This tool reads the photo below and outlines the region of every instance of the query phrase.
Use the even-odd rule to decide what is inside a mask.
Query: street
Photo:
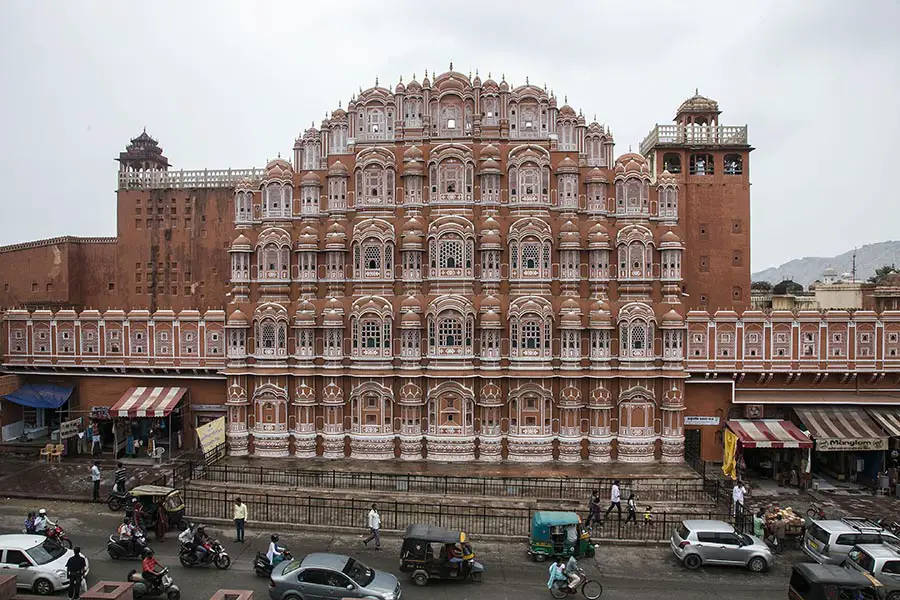
[[[686,570],[675,561],[667,547],[653,546],[599,548],[596,559],[580,561],[589,576],[603,582],[603,599],[669,599],[718,598],[726,595],[731,599],[785,599],[790,565],[803,557],[799,552],[789,553],[767,573],[757,575],[738,568],[705,567],[693,572]],[[457,600],[550,598],[546,588],[547,564],[534,564],[527,556],[524,544],[473,542],[479,560],[487,567],[483,583],[434,582],[423,589],[412,585],[407,576],[397,572],[400,542],[398,538],[385,538],[382,551],[364,547],[358,536],[300,535],[295,532],[281,532],[281,543],[299,557],[313,551],[326,551],[352,555],[372,567],[393,572],[400,577],[404,597],[413,600],[438,599]],[[43,502],[37,507],[34,502],[12,499],[0,505],[0,532],[20,533],[22,520],[29,509],[46,508],[52,517],[59,520],[76,545],[80,545],[90,561],[91,571],[89,584],[101,580],[124,580],[129,570],[140,568],[137,561],[112,561],[105,552],[106,540],[120,522],[123,514],[109,512],[105,505],[61,502]],[[245,545],[234,543],[232,530],[208,529],[223,542],[233,561],[230,570],[219,571],[212,567],[184,569],[177,560],[178,544],[175,531],[162,543],[150,542],[159,561],[170,568],[185,600],[206,600],[219,588],[254,590],[256,599],[268,598],[267,580],[256,577],[251,570],[256,551],[267,548],[270,532],[250,521]]]

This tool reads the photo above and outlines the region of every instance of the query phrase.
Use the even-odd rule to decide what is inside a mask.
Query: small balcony
[[[687,126],[678,124],[666,125],[657,124],[644,139],[640,146],[640,152],[644,155],[648,154],[654,147],[662,145],[720,146],[748,146],[748,139],[747,126],[729,126],[691,125]]]

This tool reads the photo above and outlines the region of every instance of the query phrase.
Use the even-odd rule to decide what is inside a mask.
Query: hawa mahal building
[[[718,103],[696,93],[678,106],[672,124],[654,125],[637,152],[617,153],[611,128],[585,117],[545,88],[465,75],[451,71],[361,92],[295,139],[292,155],[271,160],[263,169],[176,171],[146,131],[131,141],[119,160],[116,238],[59,238],[0,248],[5,370],[25,381],[67,382],[76,389],[68,407],[75,412],[114,406],[135,389],[179,388],[188,432],[203,414],[226,415],[228,451],[233,455],[458,461],[681,462],[688,451],[721,460],[721,433],[728,419],[787,421],[794,405],[847,408],[888,404],[900,373],[900,313],[750,311],[750,146],[746,126],[722,125]]]

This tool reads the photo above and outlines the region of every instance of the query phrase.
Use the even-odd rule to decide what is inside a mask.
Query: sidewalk
[[[49,463],[33,459],[5,457],[0,460],[0,497],[58,500],[90,501],[92,493],[92,484],[90,470],[92,462],[90,458],[65,458],[60,462]],[[152,462],[138,459],[141,464],[133,464],[138,461],[123,461],[126,465],[128,477],[128,487],[133,487],[141,481],[148,480],[171,469],[172,465],[155,466]],[[101,500],[105,499],[113,484],[113,475],[116,464],[112,459],[98,459],[98,465],[101,470]]]

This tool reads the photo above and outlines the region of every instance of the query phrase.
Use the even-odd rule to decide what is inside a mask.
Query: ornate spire
[[[564,99],[564,104],[568,104],[567,94],[566,96],[565,94]]]
[[[529,77],[530,76],[526,75],[526,85],[530,85]]]
[[[377,75],[376,74],[375,83],[376,88],[379,84],[379,79]]]
[[[449,70],[452,71],[453,71],[453,64],[452,59],[449,63]]]
[[[342,108],[342,102],[343,101],[339,100],[339,105],[338,103],[339,109]]]
[[[400,83],[403,83],[403,77],[401,73],[399,80]]]

